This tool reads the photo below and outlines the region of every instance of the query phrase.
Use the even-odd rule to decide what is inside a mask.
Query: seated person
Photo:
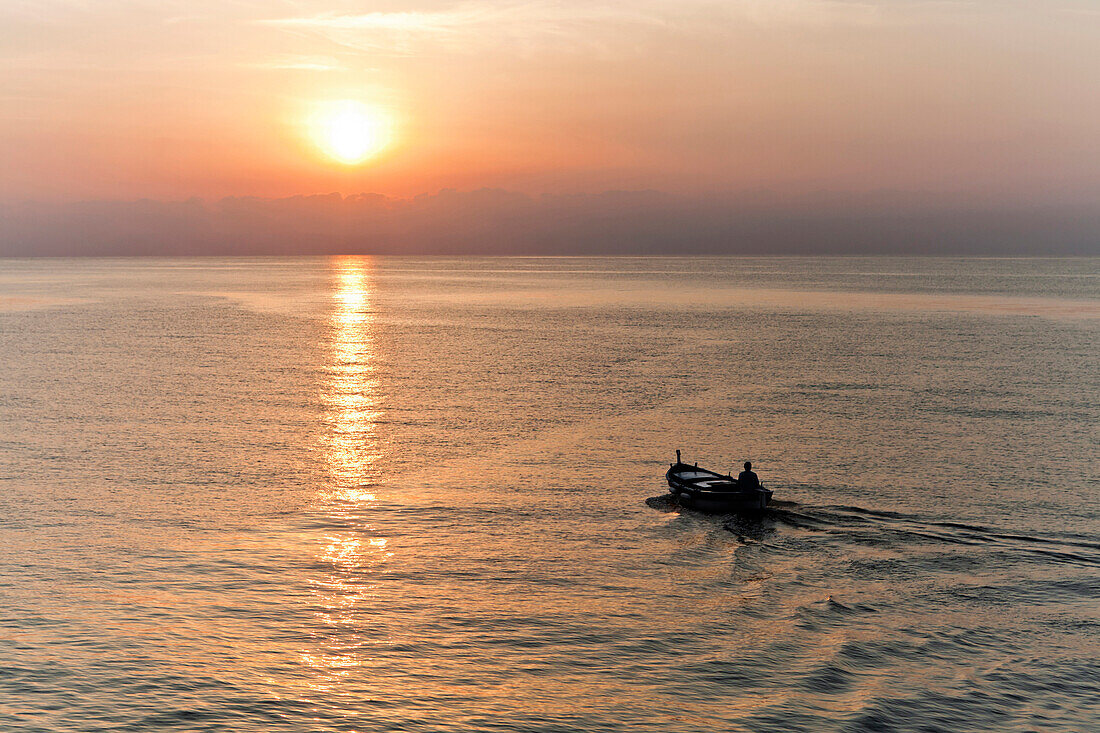
[[[737,483],[739,487],[753,488],[760,487],[760,483],[757,474],[751,470],[752,466],[751,462],[746,461],[744,464],[744,469],[739,475],[737,479]]]

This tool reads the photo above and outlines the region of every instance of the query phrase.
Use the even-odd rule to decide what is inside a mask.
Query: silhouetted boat
[[[707,513],[722,514],[760,511],[766,508],[771,499],[773,492],[761,486],[742,486],[730,475],[725,475],[680,462],[680,451],[677,451],[677,462],[669,466],[666,476],[674,500],[681,506]]]

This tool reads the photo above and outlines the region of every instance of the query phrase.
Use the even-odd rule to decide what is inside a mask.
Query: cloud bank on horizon
[[[0,203],[7,203],[6,232],[29,226],[34,201],[56,213],[36,241],[63,236],[55,221],[138,213],[154,204],[80,204],[76,202],[242,198],[276,199],[327,192],[377,191],[395,201],[442,189],[516,191],[530,200],[586,193],[586,207],[608,202],[606,190],[659,190],[721,218],[715,201],[744,201],[744,191],[769,190],[789,216],[819,216],[805,202],[821,191],[849,202],[834,211],[870,222],[880,215],[880,190],[900,191],[909,212],[924,211],[929,195],[945,203],[935,221],[1024,207],[1030,220],[1059,224],[1048,212],[1071,209],[1075,228],[1100,208],[1100,14],[1092,0],[931,2],[909,0],[639,0],[628,4],[581,0],[386,0],[368,5],[350,0],[138,0],[122,4],[53,0],[0,6]],[[342,165],[320,154],[307,128],[311,108],[347,98],[386,112],[394,120],[393,142],[359,166]],[[204,205],[208,222],[229,205]],[[184,204],[163,203],[158,210],[193,212]],[[390,212],[417,206],[392,204]]]
[[[735,199],[678,196],[652,191],[533,196],[494,188],[467,192],[449,190],[402,200],[377,194],[300,196],[278,199],[236,197],[217,200],[45,203],[0,206],[0,256],[165,255],[315,255],[338,254],[432,255],[647,255],[651,254],[774,255],[898,254],[1007,256],[1030,255],[1100,255],[1100,214],[1084,207],[959,208],[931,199],[915,203],[913,196],[884,192],[857,200],[821,194],[792,200],[762,191]]]

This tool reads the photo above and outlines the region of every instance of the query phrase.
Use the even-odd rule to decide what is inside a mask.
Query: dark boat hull
[[[672,496],[680,506],[703,512],[715,514],[748,513],[763,511],[771,500],[772,492],[762,487],[746,487],[738,485],[732,477],[680,463],[672,465],[666,475]]]

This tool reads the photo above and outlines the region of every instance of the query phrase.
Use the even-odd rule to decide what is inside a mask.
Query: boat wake
[[[675,502],[674,498],[670,493],[658,496],[650,497],[645,500],[646,505],[656,510],[667,513],[679,511],[681,507]]]
[[[749,515],[729,515],[713,518],[742,541],[761,541],[765,535],[784,527],[795,532],[820,533],[866,547],[895,548],[917,545],[968,546],[981,547],[1000,553],[1031,555],[1038,561],[1100,567],[1100,543],[1093,538],[1072,533],[1023,533],[1007,531],[996,527],[933,519],[910,514],[845,505],[810,506],[788,501],[773,501],[765,511]],[[688,511],[678,505],[671,494],[646,498],[646,505],[665,513]]]
[[[776,507],[769,510],[769,517],[797,530],[843,535],[860,544],[890,546],[905,544],[956,545],[982,547],[996,552],[1036,556],[1041,560],[1100,567],[1100,544],[1093,539],[1072,533],[1016,533],[995,527],[932,519],[895,512],[869,509],[857,506],[839,505],[813,507],[796,505],[791,507]]]

